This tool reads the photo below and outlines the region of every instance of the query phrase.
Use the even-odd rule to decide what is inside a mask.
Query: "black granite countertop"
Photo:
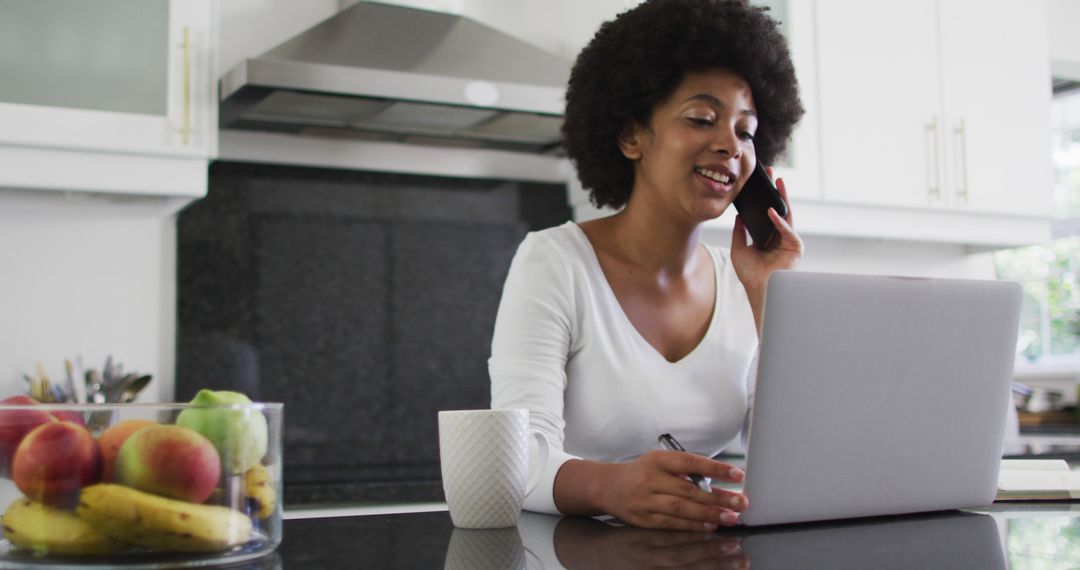
[[[303,569],[369,568],[392,569],[436,568],[481,570],[492,569],[569,569],[679,567],[768,569],[773,568],[940,568],[944,569],[1067,568],[1080,567],[1080,502],[998,504],[982,509],[749,529],[725,529],[711,533],[654,531],[611,525],[594,519],[525,514],[516,528],[493,530],[455,530],[446,512],[294,519],[285,521],[283,543],[275,554],[249,567]]]

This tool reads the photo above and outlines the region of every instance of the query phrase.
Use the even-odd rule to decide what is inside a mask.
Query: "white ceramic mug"
[[[525,495],[538,484],[541,470],[536,468],[533,477],[529,478],[529,411],[524,409],[508,410],[470,410],[440,411],[438,415],[440,454],[443,487],[453,524],[461,528],[502,528],[515,526],[520,516]],[[538,444],[540,464],[546,463],[548,453],[547,439],[537,432],[533,432]]]

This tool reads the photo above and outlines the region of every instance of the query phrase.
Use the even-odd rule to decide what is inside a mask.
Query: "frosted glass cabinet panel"
[[[158,115],[167,115],[167,67],[169,8],[169,0],[96,0],[92,2],[65,0],[3,0],[4,16],[0,21],[0,78],[0,102]]]
[[[207,157],[215,150],[216,107],[213,96],[216,31],[213,0],[0,0],[0,145],[10,145],[177,156]]]

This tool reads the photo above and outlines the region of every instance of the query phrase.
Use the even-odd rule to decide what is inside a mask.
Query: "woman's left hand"
[[[779,232],[779,242],[768,250],[763,251],[749,245],[746,231],[741,217],[736,217],[731,246],[731,253],[733,265],[739,279],[748,290],[764,290],[770,275],[777,270],[794,268],[800,260],[804,250],[803,242],[794,230],[792,224],[792,211],[784,180],[778,178],[774,180],[777,189],[787,206],[787,217],[782,217],[771,207],[768,212],[768,216]],[[766,168],[771,179],[773,172],[771,168]]]
[[[775,182],[777,189],[787,206],[787,216],[782,218],[772,207],[768,212],[769,217],[779,233],[779,242],[765,252],[749,245],[745,227],[740,217],[736,217],[731,244],[731,259],[736,273],[748,294],[759,330],[761,326],[765,292],[770,274],[778,270],[795,268],[801,258],[804,250],[803,242],[792,227],[792,210],[783,179],[776,178]],[[771,179],[774,173],[771,168],[766,168]]]

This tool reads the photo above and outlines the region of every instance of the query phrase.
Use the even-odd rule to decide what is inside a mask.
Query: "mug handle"
[[[529,476],[525,491],[526,495],[530,494],[539,483],[542,476],[543,470],[548,461],[549,451],[549,442],[545,435],[539,431],[530,431],[529,436],[537,439],[538,447],[538,459],[539,465],[528,465],[528,470]]]

